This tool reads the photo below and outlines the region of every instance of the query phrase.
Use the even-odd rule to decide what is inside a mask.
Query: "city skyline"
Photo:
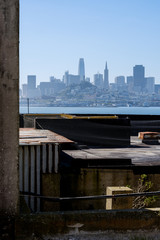
[[[135,79],[135,86],[140,87],[139,92],[140,88],[142,90],[145,84],[145,79],[150,78],[154,78],[154,82],[155,81],[155,77],[153,76],[148,76],[145,74],[146,70],[145,66],[136,64],[137,65],[132,66],[132,70],[128,76],[124,75],[122,75],[114,76],[114,77],[113,81],[110,81],[108,63],[107,65],[107,61],[106,61],[104,69],[102,73],[98,71],[97,73],[94,73],[92,79],[91,77],[91,80],[89,76],[85,76],[85,62],[84,58],[79,58],[77,75],[76,73],[75,76],[73,73],[69,72],[69,70],[64,72],[63,76],[62,76],[59,78],[58,78],[53,74],[45,81],[37,81],[37,86],[42,82],[48,82],[49,79],[57,79],[64,83],[67,86],[73,84],[78,84],[83,81],[88,81],[92,83],[94,85],[98,85],[96,84],[95,83],[95,78],[99,77],[101,78],[99,87],[106,89],[108,89],[110,84],[115,83],[117,78],[124,78],[124,83],[128,84],[128,83],[127,79],[131,78]],[[22,84],[22,85],[26,83],[26,81],[28,82],[28,76],[32,77],[34,76],[38,77],[37,76],[36,74],[29,74],[26,76],[26,80]],[[99,84],[99,79],[97,83]],[[155,84],[159,84],[157,83],[155,82]],[[103,80],[103,84],[102,82]]]
[[[127,76],[131,75],[132,67],[136,64],[140,65],[143,64],[146,68],[146,75],[155,77],[156,83],[160,83],[160,74],[159,61],[160,51],[159,47],[160,37],[160,33],[158,23],[160,20],[159,10],[160,6],[160,2],[157,0],[152,1],[148,0],[135,1],[121,0],[106,0],[96,1],[86,0],[78,1],[50,0],[44,1],[40,0],[30,1],[32,0],[24,1],[20,0],[20,83],[25,83],[27,74],[36,75],[39,82],[44,81],[48,81],[49,76],[54,76],[61,79],[65,71],[69,70],[72,74],[77,74],[77,62],[80,57],[85,58],[85,75],[89,77],[93,80],[93,75],[98,72],[103,73],[104,69],[104,64],[107,60],[108,65],[110,82],[113,82],[115,77],[123,75]]]

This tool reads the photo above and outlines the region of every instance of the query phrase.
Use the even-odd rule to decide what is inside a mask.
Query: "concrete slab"
[[[70,156],[74,159],[91,160],[98,159],[115,160],[115,159],[119,160],[119,164],[121,160],[126,159],[131,160],[132,165],[135,166],[160,166],[160,146],[158,145],[150,145],[142,143],[140,139],[137,138],[139,137],[131,137],[131,146],[129,147],[115,148],[92,148],[77,150],[67,150],[63,151]]]

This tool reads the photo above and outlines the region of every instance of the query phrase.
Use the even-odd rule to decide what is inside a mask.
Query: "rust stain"
[[[31,128],[20,128],[19,133],[19,141],[20,145],[24,144],[29,145],[39,144],[54,143],[73,143],[73,141],[66,138],[51,131],[47,130],[42,130]]]

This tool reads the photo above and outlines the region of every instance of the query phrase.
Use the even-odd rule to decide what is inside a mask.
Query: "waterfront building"
[[[98,74],[94,74],[94,85],[98,88],[103,88],[103,74],[97,73]]]
[[[104,89],[108,89],[109,87],[109,73],[107,65],[107,61],[105,66],[104,73]]]
[[[82,58],[79,59],[78,73],[79,77],[80,77],[80,81],[85,81],[85,70],[84,59]]]

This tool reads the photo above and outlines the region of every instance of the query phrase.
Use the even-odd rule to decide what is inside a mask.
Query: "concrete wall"
[[[106,195],[106,187],[111,186],[125,186],[129,185],[131,188],[135,188],[138,184],[138,180],[142,174],[135,174],[133,170],[121,169],[81,169],[80,173],[65,173],[61,174],[61,182],[60,191],[61,197],[78,196],[87,196],[102,195]],[[105,198],[100,200],[83,200],[68,202],[61,202],[61,210],[81,210],[102,209],[106,209],[106,202]],[[160,187],[160,174],[148,174],[148,178],[153,184],[152,190],[159,191]],[[154,206],[160,206],[160,201],[156,201]]]
[[[110,210],[108,211],[86,211],[64,212],[57,212],[46,214],[26,215],[20,216],[16,219],[15,226],[15,232],[16,240],[43,239],[80,239],[113,239],[118,240],[122,239],[131,240],[138,239],[136,240],[148,239],[152,239],[156,240],[160,239],[160,218],[159,211],[131,210],[126,211],[114,210],[115,211]],[[153,238],[148,238],[149,235]]]
[[[5,214],[17,213],[18,193],[18,144],[18,133],[19,123],[18,119],[19,115],[19,72],[19,0],[4,0],[0,2],[0,212],[5,212]]]

